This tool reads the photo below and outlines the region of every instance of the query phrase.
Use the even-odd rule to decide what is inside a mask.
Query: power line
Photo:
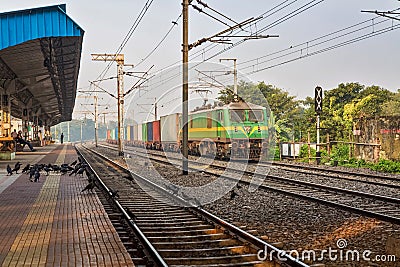
[[[115,53],[114,53],[116,56],[119,55],[130,39],[145,15],[150,7],[154,0],[147,0],[145,4],[126,35]],[[97,80],[104,78],[104,77],[110,68],[113,62],[114,61],[110,61],[106,67],[100,74],[96,79]]]
[[[293,17],[302,13],[320,3],[326,0],[313,0],[298,8],[281,18],[266,26],[271,28],[278,25],[283,22]],[[261,14],[262,18],[259,20],[264,20],[268,17],[273,15],[282,10],[283,10],[299,0],[286,0],[265,12]],[[201,62],[192,67],[196,67],[201,64],[208,61],[213,58],[243,43],[247,39],[243,39],[239,41],[211,56],[205,59]],[[201,53],[202,50],[200,50],[190,56],[190,60],[192,60],[202,55],[201,54],[196,56],[194,55]],[[171,67],[180,63],[180,61],[178,61],[165,67],[158,71],[159,72]],[[159,81],[159,83],[167,82],[179,76],[179,74],[170,77],[165,80]],[[213,46],[209,49],[205,51],[207,52],[219,45],[210,45],[205,48]],[[262,32],[260,31],[256,31],[251,35],[256,35]],[[233,34],[237,34],[243,29],[241,29]],[[251,27],[248,26],[244,28]],[[268,14],[268,16],[264,16]],[[280,21],[280,23],[276,23]]]
[[[170,28],[164,36],[150,53],[139,62],[136,66],[137,68],[140,65],[152,55],[166,39],[173,29],[174,27],[178,25],[178,22],[182,15],[182,13],[181,13],[176,20],[172,22],[172,26]]]

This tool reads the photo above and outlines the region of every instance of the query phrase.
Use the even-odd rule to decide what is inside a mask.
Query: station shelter
[[[0,15],[0,158],[9,159],[9,154],[15,156],[11,134],[14,129],[21,130],[25,139],[29,140],[34,144],[40,144],[40,139],[50,139],[50,127],[64,121],[71,121],[75,102],[84,30],[67,15],[65,4],[2,13]],[[16,118],[22,123],[18,126],[12,118]]]

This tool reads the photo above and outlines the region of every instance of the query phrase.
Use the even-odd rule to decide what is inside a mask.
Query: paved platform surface
[[[38,183],[30,182],[28,175],[19,173],[8,176],[6,170],[7,163],[12,167],[18,161],[22,162],[21,170],[28,163],[33,164],[37,163],[56,164],[69,163],[77,159],[77,154],[70,144],[38,147],[36,152],[19,153],[14,161],[0,161],[0,266],[134,266],[130,257],[114,229],[96,194],[81,191],[88,183],[86,178],[75,176],[63,175],[51,172],[48,176],[43,172]]]

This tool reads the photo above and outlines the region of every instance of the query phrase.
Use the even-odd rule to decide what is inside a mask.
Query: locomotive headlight
[[[235,132],[239,131],[237,130],[237,126],[235,126],[234,129]]]
[[[258,132],[261,132],[261,129],[259,125],[258,128]]]

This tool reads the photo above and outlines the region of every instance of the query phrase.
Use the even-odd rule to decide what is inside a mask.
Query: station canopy
[[[9,95],[11,102],[11,115],[18,118],[27,118],[31,121],[35,117],[44,125],[51,126],[63,121],[68,121],[72,119],[72,114],[75,102],[84,31],[66,13],[66,4],[58,5],[4,13],[0,13],[0,92],[4,95]]]

